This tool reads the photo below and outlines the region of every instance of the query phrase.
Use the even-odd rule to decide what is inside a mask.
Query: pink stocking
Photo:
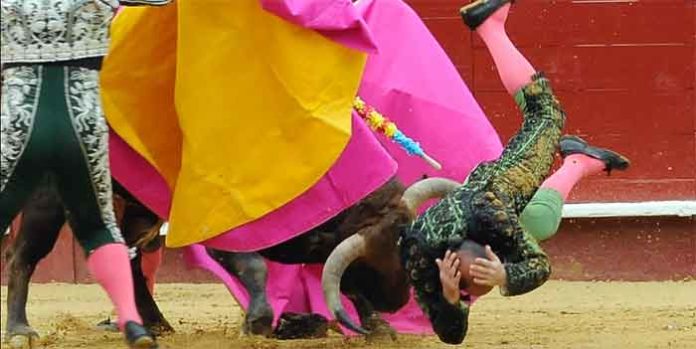
[[[520,89],[531,82],[531,77],[535,74],[535,70],[529,62],[518,50],[510,40],[505,30],[505,24],[510,7],[510,4],[506,4],[498,10],[476,29],[476,31],[485,43],[494,61],[502,82],[509,94],[514,96]]]
[[[127,249],[125,245],[116,243],[103,245],[92,252],[87,261],[87,265],[90,272],[106,292],[115,306],[118,316],[118,326],[122,329],[124,324],[128,321],[133,321],[137,323],[142,324],[141,318],[137,310],[135,302],[132,277],[129,258]]]
[[[142,271],[146,279],[148,290],[149,288],[150,293],[154,295],[154,291],[155,279],[156,273],[161,263],[162,259],[162,247],[156,250],[151,252],[142,252],[141,257],[141,265]]]
[[[541,186],[543,188],[550,188],[555,190],[560,193],[565,202],[571,190],[583,177],[601,172],[606,167],[604,162],[600,160],[581,154],[573,154],[566,157],[561,168],[552,174]]]

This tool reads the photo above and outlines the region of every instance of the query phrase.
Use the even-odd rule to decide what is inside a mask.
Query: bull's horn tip
[[[341,309],[334,311],[334,314],[339,323],[352,331],[360,334],[365,335],[369,334],[369,331],[368,331],[362,327],[355,324],[345,311],[344,309]]]

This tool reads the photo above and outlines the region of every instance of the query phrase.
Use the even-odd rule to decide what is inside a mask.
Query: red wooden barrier
[[[615,175],[610,178],[596,178],[584,183],[573,194],[571,201],[628,201],[690,199],[696,198],[696,75],[694,50],[696,37],[696,1],[658,0],[634,2],[596,1],[526,1],[513,7],[508,26],[511,37],[537,68],[548,73],[568,114],[567,132],[580,134],[597,143],[621,150],[633,159],[635,165],[630,172]],[[410,0],[410,4],[415,8],[452,58],[501,136],[506,139],[516,131],[520,123],[519,113],[498,79],[496,70],[483,43],[461,23],[457,10],[464,2],[452,0]]]

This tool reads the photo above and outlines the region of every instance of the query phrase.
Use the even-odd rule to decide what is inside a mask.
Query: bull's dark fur
[[[37,336],[36,332],[29,326],[26,315],[26,304],[28,293],[29,281],[39,261],[43,258],[53,249],[58,237],[58,231],[65,221],[65,215],[62,209],[56,210],[55,205],[58,195],[54,186],[46,184],[44,190],[39,190],[32,199],[32,204],[27,206],[24,211],[24,217],[28,217],[22,225],[21,229],[23,233],[18,235],[12,247],[8,249],[6,256],[7,262],[5,266],[9,270],[8,281],[7,307],[8,311],[6,325],[9,339],[9,334],[22,335],[31,338]]]
[[[399,227],[409,222],[411,218],[411,212],[400,202],[405,189],[397,180],[391,180],[355,205],[350,207],[321,225],[301,235],[275,246],[244,257],[248,262],[260,255],[270,260],[287,264],[312,263],[324,263],[330,254],[340,242],[355,234],[360,234],[365,237],[370,248],[365,256],[353,262],[344,273],[341,283],[341,291],[351,299],[359,314],[362,326],[377,335],[387,334],[393,337],[393,331],[379,317],[377,312],[395,312],[406,304],[409,297],[409,287],[405,272],[400,262],[396,247],[399,236]],[[268,317],[259,316],[269,309],[264,296],[251,294],[250,308],[244,328],[263,328],[257,322],[268,322]],[[247,276],[239,278],[247,289],[258,288],[261,282],[265,285],[265,268],[251,271],[248,263],[243,272],[258,276],[254,278]],[[237,258],[234,253],[208,249],[209,253],[230,272],[239,276],[229,261],[233,261]]]
[[[235,253],[208,249],[209,254],[229,272],[239,278],[250,293],[251,301],[244,327],[246,333],[269,335],[271,330],[272,311],[266,299],[265,290],[267,270],[262,256],[274,261],[288,264],[309,263],[323,263],[338,244],[353,234],[363,235],[371,249],[362,257],[351,264],[342,277],[341,289],[354,303],[364,327],[377,333],[385,331],[393,336],[393,331],[380,319],[376,312],[393,312],[405,305],[409,297],[407,278],[395,248],[399,235],[399,227],[409,222],[411,212],[400,202],[405,188],[393,179],[355,205],[310,231],[283,243],[256,253]],[[24,211],[23,224],[17,239],[10,251],[14,256],[9,264],[8,313],[8,338],[13,335],[35,334],[28,324],[25,314],[26,298],[29,280],[38,261],[47,255],[53,247],[65,218],[60,200],[50,184],[39,189]],[[172,330],[162,315],[147,288],[140,266],[140,261],[137,257],[132,263],[138,309],[146,325],[157,332]],[[124,236],[129,244],[134,244],[148,229],[162,222],[124,191],[121,195],[128,201],[122,223]]]
[[[270,260],[288,264],[295,263],[323,263],[338,244],[355,233],[365,236],[370,247],[366,256],[355,261],[346,271],[343,277],[341,287],[343,292],[349,295],[360,294],[373,304],[376,311],[395,312],[408,301],[408,286],[405,274],[394,248],[399,238],[399,227],[409,222],[410,214],[408,210],[400,201],[405,188],[397,181],[392,180],[359,202],[323,224],[308,232],[286,242],[258,252]]]

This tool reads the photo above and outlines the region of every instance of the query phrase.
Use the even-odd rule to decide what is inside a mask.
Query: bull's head
[[[443,197],[459,185],[456,181],[442,178],[428,178],[415,183],[406,189],[401,199],[400,209],[408,212],[406,221],[398,219],[399,213],[391,212],[395,218],[383,220],[381,225],[366,227],[343,241],[333,250],[325,264],[322,277],[322,285],[326,302],[335,317],[341,324],[354,331],[365,334],[366,330],[354,324],[345,311],[340,300],[340,286],[342,277],[348,266],[355,261],[365,265],[376,272],[379,277],[374,280],[380,284],[370,288],[377,291],[371,294],[365,294],[368,300],[372,302],[376,310],[393,312],[406,305],[409,295],[409,286],[406,272],[400,260],[399,247],[397,243],[401,227],[416,217],[419,206],[429,199]]]

